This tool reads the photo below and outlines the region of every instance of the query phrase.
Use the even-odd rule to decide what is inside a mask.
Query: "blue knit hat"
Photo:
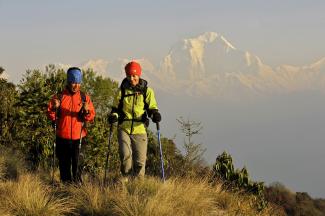
[[[67,74],[67,81],[70,83],[76,83],[80,84],[82,81],[82,73],[80,69],[76,67],[72,67],[68,69]]]

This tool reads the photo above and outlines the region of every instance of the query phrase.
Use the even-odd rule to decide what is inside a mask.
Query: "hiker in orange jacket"
[[[95,110],[93,104],[90,99],[90,96],[80,91],[80,89],[82,78],[82,73],[80,69],[76,67],[72,67],[67,70],[67,85],[63,92],[53,96],[48,105],[47,113],[50,120],[56,123],[56,154],[59,162],[60,178],[62,182],[81,182],[81,169],[78,168],[78,163],[80,151],[80,146],[84,144],[82,138],[86,136],[87,132],[83,126],[85,122],[93,121],[95,114]]]

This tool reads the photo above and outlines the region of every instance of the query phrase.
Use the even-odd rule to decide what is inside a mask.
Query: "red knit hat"
[[[129,75],[136,75],[141,76],[141,70],[142,72],[140,64],[134,61],[129,62],[127,65],[126,63],[125,70],[126,74]]]

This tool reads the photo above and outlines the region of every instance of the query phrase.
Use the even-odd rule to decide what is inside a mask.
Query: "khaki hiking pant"
[[[118,132],[119,152],[121,164],[121,171],[124,176],[144,177],[145,173],[146,158],[147,152],[147,134],[134,134],[130,135],[123,130],[119,128]]]

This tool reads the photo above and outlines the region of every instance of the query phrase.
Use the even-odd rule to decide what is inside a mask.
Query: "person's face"
[[[69,90],[74,93],[78,92],[80,89],[80,83],[73,83],[69,82],[68,85]]]
[[[139,76],[137,75],[127,75],[127,79],[128,79],[132,86],[136,86],[139,82]]]

